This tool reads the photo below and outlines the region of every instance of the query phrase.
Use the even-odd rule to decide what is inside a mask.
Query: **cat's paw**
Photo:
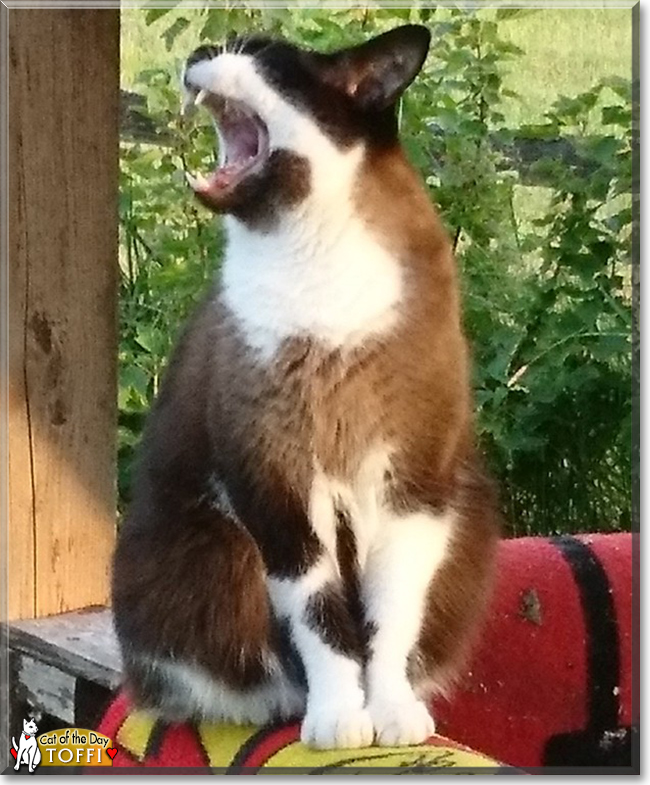
[[[368,708],[375,728],[376,743],[382,746],[402,746],[420,744],[435,733],[435,723],[424,703],[414,697],[408,700],[371,702]]]
[[[347,706],[331,706],[308,710],[301,727],[301,741],[308,746],[317,749],[359,748],[372,745],[374,735],[372,719],[367,710],[363,708],[351,708]]]

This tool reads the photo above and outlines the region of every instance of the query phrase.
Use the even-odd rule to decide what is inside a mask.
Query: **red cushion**
[[[593,535],[553,538],[530,537],[503,541],[499,549],[498,578],[490,610],[470,662],[449,699],[437,699],[433,705],[439,733],[490,757],[516,767],[587,765],[629,765],[632,711],[632,534]],[[164,754],[152,747],[145,765],[206,766],[190,726],[175,726],[173,740],[165,744]],[[119,695],[109,709],[99,730],[113,739],[129,708],[125,696]],[[131,763],[126,751],[114,765]]]
[[[468,670],[449,701],[435,701],[438,731],[516,766],[575,765],[618,763],[629,753],[629,736],[625,727],[631,725],[632,534],[592,535],[571,538],[523,538],[504,541],[500,544],[497,583],[491,609]]]

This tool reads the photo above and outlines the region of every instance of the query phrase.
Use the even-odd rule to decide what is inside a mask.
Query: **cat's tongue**
[[[213,184],[219,187],[228,187],[239,174],[251,164],[260,150],[261,143],[258,130],[253,119],[235,112],[231,113],[224,112],[221,117],[219,125],[225,148],[225,162],[215,173],[212,179]]]
[[[245,175],[250,166],[251,158],[246,161],[241,161],[219,167],[217,170],[207,177],[200,174],[194,176],[187,172],[185,174],[189,184],[198,193],[217,195],[223,191],[227,190],[237,184]]]
[[[220,167],[212,176],[209,182],[213,185],[219,188],[227,188],[232,182],[234,177],[240,168],[236,165]]]

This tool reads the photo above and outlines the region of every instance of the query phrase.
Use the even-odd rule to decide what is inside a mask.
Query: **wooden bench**
[[[2,626],[3,638],[7,636],[9,655],[9,738],[2,741],[6,750],[11,744],[11,736],[21,727],[23,718],[35,716],[40,732],[71,726],[94,729],[99,721],[120,681],[121,663],[110,610],[104,607],[96,607],[55,616],[10,622]]]

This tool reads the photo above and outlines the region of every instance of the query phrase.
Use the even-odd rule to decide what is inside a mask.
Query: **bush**
[[[192,19],[177,17],[173,23],[157,22],[169,50],[180,33],[198,20],[200,40],[222,40],[229,30],[266,29],[314,48],[337,48],[410,20],[427,24],[433,32],[432,52],[423,73],[407,93],[400,108],[401,131],[409,157],[422,174],[454,240],[462,274],[466,326],[474,348],[478,432],[482,447],[501,486],[504,510],[513,533],[546,533],[630,528],[632,408],[631,341],[631,83],[607,78],[579,96],[558,98],[539,125],[508,129],[503,106],[517,97],[504,88],[504,74],[524,53],[499,35],[501,20],[528,11],[508,10],[477,14],[445,9],[309,11],[239,9],[227,12],[211,9]],[[120,414],[120,501],[126,503],[133,451],[178,328],[218,266],[223,240],[219,225],[193,201],[182,179],[182,168],[204,170],[212,167],[214,137],[209,125],[184,126],[180,120],[176,64],[185,52],[168,66],[142,73],[139,80],[147,99],[147,114],[165,138],[165,145],[122,144]],[[149,22],[164,17],[165,8],[148,11]],[[535,152],[531,162],[521,150]]]

